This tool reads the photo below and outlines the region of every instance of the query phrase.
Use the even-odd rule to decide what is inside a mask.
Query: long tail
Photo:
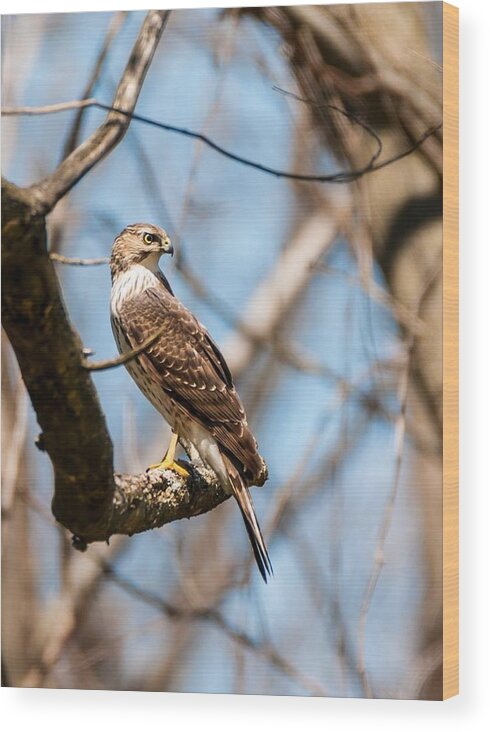
[[[272,566],[265,542],[256,516],[254,506],[251,495],[248,488],[235,467],[229,463],[229,468],[228,473],[234,496],[240,508],[258,568],[265,582],[267,583],[267,576],[273,574]]]

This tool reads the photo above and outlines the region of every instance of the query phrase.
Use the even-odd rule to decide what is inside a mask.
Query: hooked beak
[[[173,257],[174,253],[174,248],[173,244],[169,241],[165,243],[163,249],[164,253],[169,254]]]

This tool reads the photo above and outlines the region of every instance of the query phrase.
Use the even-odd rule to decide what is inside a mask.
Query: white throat
[[[162,287],[158,275],[161,274],[158,264],[159,257],[150,255],[143,263],[133,265],[129,269],[118,274],[112,285],[110,306],[112,315],[117,315],[119,309],[124,302],[143,293],[147,289],[153,287]]]

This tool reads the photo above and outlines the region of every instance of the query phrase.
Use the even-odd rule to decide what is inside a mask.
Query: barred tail
[[[228,473],[234,496],[240,508],[242,515],[258,568],[265,582],[267,583],[267,576],[273,574],[272,566],[265,542],[259,525],[257,519],[251,495],[247,486],[234,466],[227,460]]]

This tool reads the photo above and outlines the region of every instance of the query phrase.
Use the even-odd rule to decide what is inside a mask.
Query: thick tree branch
[[[44,217],[35,212],[36,203],[30,190],[23,190],[5,181],[2,185],[3,233],[2,260],[2,301],[4,326],[15,352],[43,434],[45,447],[52,461],[55,477],[53,512],[57,520],[81,538],[82,545],[97,540],[106,540],[113,534],[132,534],[210,510],[226,499],[211,473],[195,469],[187,482],[170,472],[154,471],[137,476],[113,475],[113,451],[104,416],[91,378],[83,363],[81,341],[69,322],[62,300],[53,264],[47,253]]]
[[[50,259],[62,264],[74,266],[91,266],[108,265],[110,261],[110,257],[90,258],[68,257],[58,253],[59,252],[50,252],[49,255]]]
[[[129,117],[111,113],[104,124],[62,163],[52,176],[31,188],[23,189],[2,180],[2,295],[3,323],[15,353],[43,434],[43,444],[53,464],[55,483],[53,510],[56,519],[78,537],[80,548],[93,541],[106,540],[113,534],[131,534],[208,511],[226,499],[212,474],[197,468],[186,481],[170,472],[155,471],[138,476],[113,475],[113,447],[94,385],[84,364],[82,343],[69,322],[53,263],[47,251],[45,215],[68,190],[121,140],[130,122]],[[116,94],[115,103],[132,112],[169,12],[151,11],[146,17]]]
[[[7,182],[2,182],[2,298],[3,324],[16,355],[27,388],[44,435],[44,443],[52,461],[55,474],[55,496],[53,508],[58,519],[76,533],[84,526],[91,526],[91,533],[103,537],[105,524],[110,511],[114,487],[112,465],[112,446],[94,386],[88,372],[82,366],[82,344],[69,322],[61,297],[58,280],[46,249],[46,233],[44,217],[35,213],[36,202],[31,191],[20,189]]]
[[[139,475],[115,475],[115,490],[112,508],[112,515],[109,524],[110,533],[131,535],[159,527],[176,520],[198,516],[213,509],[229,497],[221,488],[213,472],[195,464],[184,463],[191,472],[190,478],[186,479],[171,471],[152,470]]]

